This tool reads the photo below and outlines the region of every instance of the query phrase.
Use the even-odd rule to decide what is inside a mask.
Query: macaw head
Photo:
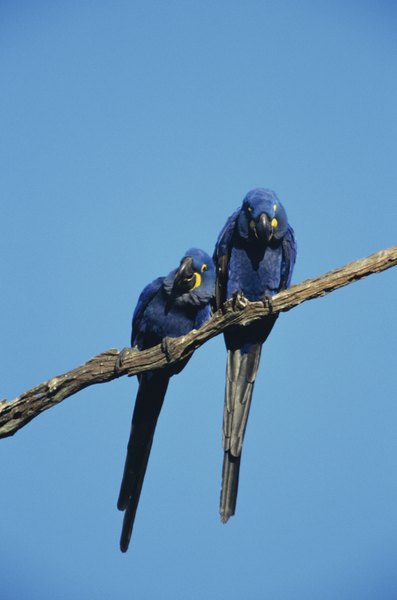
[[[247,193],[243,201],[242,206],[237,221],[237,229],[240,236],[254,243],[262,245],[267,245],[273,240],[281,240],[287,231],[288,225],[287,215],[275,192],[268,189],[256,188]]]
[[[190,304],[198,306],[207,304],[213,298],[214,294],[216,274],[213,260],[205,251],[195,248],[190,248],[182,258],[178,269],[171,271],[164,281],[163,285],[166,293],[173,297],[175,304],[179,305]]]

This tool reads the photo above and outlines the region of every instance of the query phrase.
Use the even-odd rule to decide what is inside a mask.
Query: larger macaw
[[[274,191],[258,188],[250,191],[245,197],[241,207],[230,216],[220,234],[215,248],[214,259],[217,269],[217,282],[215,296],[218,309],[226,299],[239,295],[251,301],[261,300],[289,286],[296,257],[297,248],[292,227],[288,223],[286,212]],[[223,426],[223,441],[224,455],[220,504],[221,521],[225,522],[235,513],[242,447],[262,345],[268,337],[277,317],[272,315],[246,326],[235,326],[226,330],[224,337],[227,349],[227,366]]]
[[[215,268],[212,258],[200,249],[192,248],[186,252],[180,263],[179,268],[172,271],[165,277],[160,277],[145,287],[140,296],[133,315],[131,345],[143,350],[158,344],[168,337],[178,337],[200,327],[210,316],[210,303],[214,297],[215,277]],[[171,375],[181,372],[188,359],[175,365],[171,365],[163,369],[138,374],[139,384],[132,420],[132,424],[124,470],[118,501],[118,510],[125,511],[120,541],[121,552],[126,552],[128,548],[157,421]]]

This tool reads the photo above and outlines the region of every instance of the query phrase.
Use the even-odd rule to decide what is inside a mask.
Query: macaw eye
[[[247,211],[250,213],[252,213],[252,209],[253,211],[252,207],[248,206],[247,207]]]
[[[278,205],[274,204],[273,207],[274,212],[276,212],[277,206]]]
[[[207,269],[207,264],[204,263],[201,268],[201,271],[202,273],[206,271]]]

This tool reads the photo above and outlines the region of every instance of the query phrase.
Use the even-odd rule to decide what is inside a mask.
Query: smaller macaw
[[[297,247],[292,227],[288,224],[287,215],[275,192],[258,187],[246,195],[240,208],[230,216],[220,234],[215,248],[214,259],[217,268],[216,307],[220,307],[226,299],[239,295],[251,301],[257,301],[272,295],[289,286],[296,257]],[[235,513],[242,448],[251,402],[253,389],[260,358],[262,345],[269,335],[277,316],[269,316],[258,322],[254,322],[245,326],[234,326],[226,330],[224,336],[227,349],[227,365],[223,427],[223,442],[224,454],[220,508],[221,521],[225,522]]]
[[[180,263],[179,268],[173,270],[165,277],[159,277],[145,287],[140,296],[133,315],[132,326],[131,346],[137,346],[140,351],[163,342],[167,337],[178,337],[202,326],[209,319],[211,312],[210,303],[214,297],[215,277],[215,268],[212,258],[200,249],[192,248],[186,252]],[[168,385],[170,377],[183,369],[189,359],[184,361],[158,370],[144,372],[138,375],[139,387],[134,408],[130,435],[122,482],[117,505],[119,510],[125,511],[120,541],[120,550],[125,553],[128,548],[156,426]]]

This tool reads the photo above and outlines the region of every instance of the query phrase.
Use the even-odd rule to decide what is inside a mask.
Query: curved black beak
[[[195,274],[193,268],[193,261],[191,257],[187,256],[181,261],[180,266],[175,275],[173,289],[183,293],[190,291],[194,286],[196,282]]]
[[[269,218],[265,213],[261,213],[255,225],[254,233],[259,240],[267,243],[271,240],[273,233],[273,229]]]

